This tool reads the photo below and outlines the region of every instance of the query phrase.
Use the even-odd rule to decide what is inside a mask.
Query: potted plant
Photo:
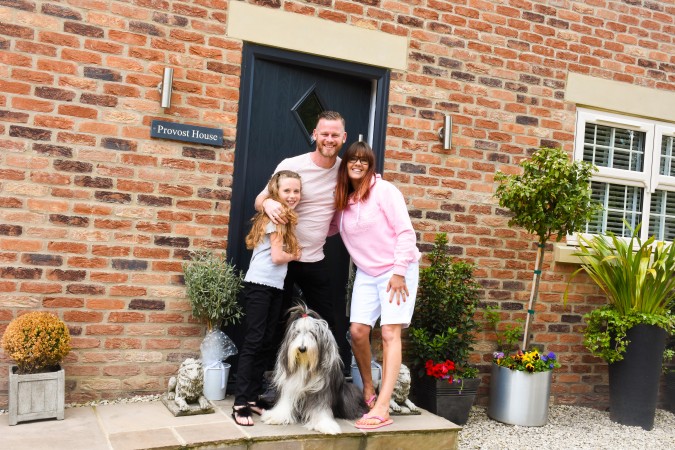
[[[489,328],[495,331],[497,346],[497,351],[492,354],[492,372],[491,393],[488,413],[491,418],[509,424],[528,426],[542,426],[547,422],[549,398],[552,370],[561,366],[554,353],[542,354],[539,350],[535,349],[525,353],[515,347],[521,336],[521,331],[517,323],[500,327],[501,319],[497,307],[493,305],[485,308],[484,316]]]
[[[675,300],[675,245],[657,242],[653,236],[644,241],[640,238],[639,225],[632,231],[630,239],[619,238],[610,232],[590,238],[579,237],[579,252],[575,253],[582,261],[581,267],[571,274],[570,282],[579,272],[585,272],[607,296],[608,304],[594,310],[584,316],[587,324],[584,334],[584,344],[593,354],[605,360],[609,365],[610,419],[621,424],[641,427],[649,431],[653,426],[659,381],[667,336],[675,331],[675,317],[670,310]]]
[[[671,335],[666,345],[666,349],[663,356],[664,362],[663,370],[665,381],[665,392],[664,396],[665,400],[665,408],[670,412],[675,414],[675,336]],[[671,314],[673,313],[673,309],[671,307]]]
[[[434,245],[429,255],[430,265],[420,270],[420,275],[414,314],[409,332],[410,343],[415,356],[413,367],[417,374],[412,383],[412,395],[417,405],[461,425],[466,422],[480,382],[477,368],[469,365],[469,357],[475,341],[475,332],[478,326],[473,317],[479,302],[480,287],[473,277],[474,265],[461,261],[453,261],[448,252],[448,241],[445,233],[436,234]]]
[[[207,326],[207,332],[200,347],[204,371],[204,396],[211,401],[224,399],[229,375],[230,364],[222,362],[228,357],[237,353],[233,341],[219,327],[238,322],[243,315],[243,311],[238,301],[238,296],[242,286],[243,275],[220,254],[209,251],[192,252],[191,260],[184,264],[183,268],[186,290],[194,317],[205,322]]]
[[[548,408],[548,394],[541,409],[545,414],[529,418],[527,414],[518,410],[528,407],[519,398],[527,392],[538,389],[535,380],[541,378],[546,387],[539,390],[544,391],[550,388],[551,370],[540,371],[544,375],[538,377],[536,373],[506,368],[496,361],[507,361],[511,358],[528,354],[529,330],[534,314],[534,306],[537,300],[547,241],[554,237],[559,241],[567,235],[581,231],[599,207],[591,199],[590,179],[595,168],[591,163],[580,161],[571,161],[566,153],[561,149],[541,147],[529,159],[521,162],[522,174],[505,174],[498,171],[494,178],[498,183],[496,194],[500,206],[508,209],[512,214],[508,224],[522,227],[537,238],[537,252],[532,284],[523,333],[521,350],[514,355],[505,354],[503,358],[495,358],[492,368],[488,416],[500,421],[531,426],[545,425]],[[509,378],[524,376],[525,383],[516,385]],[[508,416],[502,412],[512,411]],[[540,349],[535,352],[541,357]],[[513,389],[525,390],[519,393]],[[527,387],[529,379],[532,386]],[[515,404],[510,403],[517,399]]]
[[[70,333],[64,322],[53,314],[45,312],[29,312],[11,320],[2,337],[1,344],[4,351],[17,365],[9,367],[9,425],[15,425],[19,422],[49,418],[64,419],[65,379],[60,363],[70,351]],[[32,401],[38,398],[42,401]]]

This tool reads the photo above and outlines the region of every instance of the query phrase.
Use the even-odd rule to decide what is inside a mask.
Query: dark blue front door
[[[347,141],[343,151],[362,134],[364,140],[370,140],[376,153],[380,173],[384,154],[384,141],[386,118],[386,99],[388,87],[388,70],[359,65],[254,45],[246,44],[243,55],[233,186],[227,252],[228,258],[243,270],[247,270],[251,252],[245,248],[244,238],[250,229],[250,219],[254,214],[254,200],[282,159],[315,150],[310,136],[314,125],[317,108],[338,111],[346,120]],[[325,248],[326,257],[331,267],[331,279],[334,295],[334,303],[338,320],[336,334],[343,337],[348,329],[344,299],[349,257],[339,237],[329,238]],[[347,341],[340,342],[343,350]]]

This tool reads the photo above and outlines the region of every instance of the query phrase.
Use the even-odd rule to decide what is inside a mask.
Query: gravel
[[[136,396],[128,398],[120,398],[108,400],[101,400],[78,403],[67,403],[63,406],[66,408],[71,408],[89,406],[96,406],[133,403],[148,402],[159,401],[161,396],[160,394],[153,394],[155,395]],[[0,415],[8,413],[8,410],[4,409],[0,409]]]
[[[650,431],[646,431],[639,427],[623,426],[609,420],[609,413],[585,407],[561,405],[550,405],[547,425],[540,427],[526,427],[503,424],[488,418],[485,407],[473,407],[467,423],[460,432],[459,441],[459,450],[478,449],[549,450],[553,449],[568,450],[578,449],[601,450],[623,449],[628,450],[675,450],[675,415],[662,409],[656,409],[654,428]]]

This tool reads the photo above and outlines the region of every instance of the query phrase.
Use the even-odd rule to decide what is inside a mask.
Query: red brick
[[[122,366],[112,365],[106,365],[103,369],[103,374],[109,376],[120,377],[124,378],[125,377],[134,376],[138,375],[141,371],[140,367],[136,365],[126,365]]]
[[[181,345],[181,341],[178,339],[148,339],[145,344],[145,349],[153,349],[155,350],[159,349],[163,350],[168,349],[178,349]]]
[[[122,338],[109,338],[105,340],[104,345],[106,349],[120,349],[125,350],[138,349],[142,348],[142,344],[140,339]]]

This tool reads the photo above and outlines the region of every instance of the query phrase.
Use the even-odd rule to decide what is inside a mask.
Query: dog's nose
[[[303,346],[298,348],[299,352],[304,353],[306,352],[307,348]]]

